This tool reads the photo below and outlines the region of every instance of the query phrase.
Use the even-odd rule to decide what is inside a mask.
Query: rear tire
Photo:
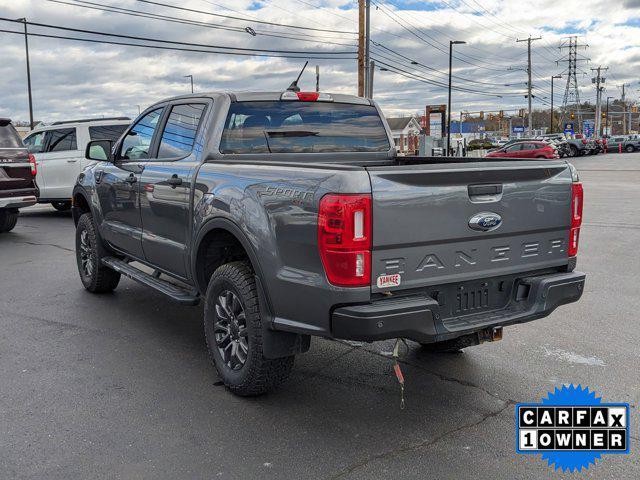
[[[576,146],[572,145],[570,145],[569,157],[577,157],[578,155],[578,150]]]
[[[633,153],[635,151],[635,147],[632,145],[628,145],[625,149],[626,152],[629,153]]]
[[[113,291],[117,286],[120,280],[121,274],[111,269],[102,263],[102,258],[109,256],[95,227],[91,213],[84,213],[80,218],[76,230],[76,254],[78,269],[82,283],[87,290],[93,293],[104,293]]]
[[[61,211],[67,211],[71,209],[71,202],[67,201],[55,201],[57,202],[52,202],[51,204],[56,210]]]
[[[204,320],[205,335],[210,356],[220,378],[229,390],[238,396],[256,396],[274,390],[288,379],[294,363],[294,355],[282,358],[266,359],[263,354],[262,320],[260,315],[257,289],[253,271],[247,262],[237,261],[220,266],[212,275],[206,294]]]
[[[474,346],[479,345],[478,334],[475,333],[466,335],[456,338],[438,342],[430,343],[421,343],[422,348],[427,351],[435,353],[459,353],[462,349]]]
[[[19,213],[17,209],[0,209],[0,233],[10,232],[15,226],[17,222]]]

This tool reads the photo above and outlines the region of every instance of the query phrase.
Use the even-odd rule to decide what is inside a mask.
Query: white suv
[[[116,141],[130,123],[130,119],[125,116],[112,118],[58,122],[49,125],[36,127],[24,140],[24,144],[35,157],[37,166],[37,174],[36,179],[40,192],[38,203],[50,203],[58,210],[68,210],[71,206],[72,191],[78,176],[86,165],[91,162],[85,159],[85,151],[87,143],[92,140],[108,139]]]

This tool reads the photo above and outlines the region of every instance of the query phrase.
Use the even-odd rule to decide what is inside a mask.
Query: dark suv
[[[10,231],[15,227],[18,216],[18,208],[34,205],[37,201],[38,192],[35,180],[36,170],[35,159],[26,149],[10,120],[5,118],[0,118],[0,233]]]

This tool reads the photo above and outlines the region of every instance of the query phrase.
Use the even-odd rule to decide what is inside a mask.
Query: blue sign
[[[557,388],[538,404],[516,404],[516,453],[521,454],[541,454],[542,459],[556,470],[573,472],[587,469],[605,454],[629,454],[630,425],[629,403],[605,403],[586,387],[567,385]]]
[[[584,120],[583,123],[583,132],[586,138],[590,138],[594,134],[595,128],[595,120]]]
[[[525,131],[525,127],[523,126],[513,126],[512,129],[513,133],[524,133]]]
[[[572,123],[565,123],[564,126],[564,133],[568,133],[573,134],[574,132],[574,124]]]

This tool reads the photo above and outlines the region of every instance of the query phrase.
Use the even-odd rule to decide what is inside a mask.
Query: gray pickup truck
[[[93,293],[113,291],[123,274],[187,306],[204,301],[204,329],[213,363],[226,386],[238,395],[258,395],[274,388],[288,377],[296,354],[308,350],[311,336],[362,341],[407,338],[435,350],[455,350],[500,338],[503,327],[547,316],[557,307],[580,299],[586,275],[574,271],[582,216],[582,189],[574,168],[565,161],[396,156],[391,133],[376,102],[353,96],[289,90],[271,93],[211,93],[172,98],[148,107],[116,142],[96,140],[87,146],[86,158],[99,161],[81,172],[73,193],[77,262],[83,285]]]

